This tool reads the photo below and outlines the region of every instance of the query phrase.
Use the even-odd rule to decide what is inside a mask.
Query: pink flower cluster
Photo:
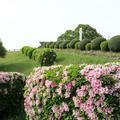
[[[11,77],[9,73],[5,72],[0,72],[0,83],[5,83],[11,80],[11,78],[9,77]]]
[[[112,95],[116,90],[120,90],[120,64],[118,63],[112,63],[114,64],[96,65],[86,65],[83,69],[79,71],[80,75],[83,76],[87,83],[81,86],[77,86],[77,88],[75,88],[78,81],[82,81],[82,77],[78,79],[74,79],[71,81],[68,80],[69,76],[69,69],[72,65],[65,67],[63,71],[61,82],[57,84],[55,81],[52,81],[45,77],[45,72],[57,68],[62,67],[64,66],[59,66],[43,67],[35,69],[35,72],[26,81],[25,92],[24,97],[25,95],[25,100],[24,104],[25,106],[25,110],[30,119],[33,120],[39,118],[39,114],[40,114],[45,111],[44,110],[44,106],[46,106],[48,100],[51,99],[51,101],[57,96],[61,97],[59,98],[64,98],[61,104],[57,105],[56,103],[52,106],[49,118],[52,120],[56,117],[56,119],[60,120],[62,118],[62,114],[66,112],[72,111],[72,115],[75,119],[79,120],[83,120],[85,119],[82,113],[83,113],[91,120],[98,120],[98,117],[96,113],[96,110],[104,115],[104,117],[108,117],[111,118],[113,110],[113,109],[110,105],[109,107],[105,101],[105,97],[107,93],[108,94]],[[108,87],[110,86],[103,86],[103,76],[106,76],[104,75],[108,75],[112,77],[116,81],[115,85]],[[70,99],[74,104],[73,108],[69,107],[69,104],[65,101],[63,101],[67,99]],[[75,89],[75,94],[72,94],[72,91],[74,87]],[[57,71],[56,74],[59,75],[59,71]],[[78,66],[81,67],[82,65]],[[43,99],[40,98],[42,97]]]

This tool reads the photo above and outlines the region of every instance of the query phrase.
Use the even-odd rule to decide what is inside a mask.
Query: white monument
[[[79,39],[81,42],[82,38],[82,28],[80,28],[79,31]]]

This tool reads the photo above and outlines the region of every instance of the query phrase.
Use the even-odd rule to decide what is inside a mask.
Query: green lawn
[[[79,64],[83,63],[92,64],[102,64],[108,62],[120,62],[120,53],[115,53],[105,52],[107,53],[101,52],[82,52],[78,50],[56,50],[57,54],[57,59],[55,64],[61,64],[65,65],[70,64]],[[28,75],[33,69],[33,68],[41,65],[37,64],[34,60],[31,60],[27,57],[21,54],[21,52],[9,52],[6,57],[7,58],[0,58],[0,70],[3,71],[9,71],[20,72]]]
[[[0,71],[6,71],[15,72],[19,72],[23,73],[28,74],[32,71],[33,68],[39,66],[34,60],[31,60],[27,57],[21,54],[23,53],[19,52],[9,52],[5,58],[0,58]]]

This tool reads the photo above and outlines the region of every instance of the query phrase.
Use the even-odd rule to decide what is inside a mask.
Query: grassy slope
[[[95,52],[91,52],[89,53],[85,52],[81,52],[78,50],[56,50],[57,52],[57,57],[58,55],[57,59],[56,64],[61,64],[65,65],[70,64],[75,64],[86,63],[91,64],[89,63],[96,64],[102,64],[108,62],[120,62],[120,53],[111,53]],[[35,67],[39,66],[35,61],[31,60],[29,60],[29,58],[21,54],[21,52],[9,52],[5,59],[0,58],[0,71],[12,71],[21,72],[27,74],[29,74],[32,70]]]
[[[92,64],[103,64],[107,62],[120,62],[120,53],[116,53],[104,52],[98,52],[100,51],[96,52],[86,52],[82,51],[82,52],[78,50],[73,50],[69,49],[71,50],[57,50],[58,57],[57,60],[57,64],[66,64],[64,65],[69,64],[79,64],[83,63]]]
[[[28,74],[32,71],[33,68],[38,66],[35,61],[31,60],[27,57],[21,54],[21,52],[11,52],[7,54],[6,58],[0,58],[0,71],[6,71],[19,72],[23,73]]]

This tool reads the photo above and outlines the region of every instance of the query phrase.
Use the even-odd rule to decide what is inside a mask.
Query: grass
[[[71,50],[56,50],[57,54],[57,59],[55,64],[61,64],[65,65],[70,64],[79,64],[83,63],[92,64],[103,64],[109,62],[120,62],[120,53],[103,52],[83,52],[82,50],[82,52],[78,50],[74,50],[70,49]],[[40,65],[38,64],[33,60],[31,60],[27,57],[21,54],[21,52],[9,52],[6,57],[7,58],[0,58],[0,71],[4,71],[19,72],[23,73],[27,75],[32,71],[34,67],[38,67]]]
[[[21,54],[21,52],[9,52],[5,58],[0,58],[0,71],[4,71],[15,72],[20,72],[28,75],[33,69],[35,67],[39,66],[35,61],[31,60],[27,57]]]

